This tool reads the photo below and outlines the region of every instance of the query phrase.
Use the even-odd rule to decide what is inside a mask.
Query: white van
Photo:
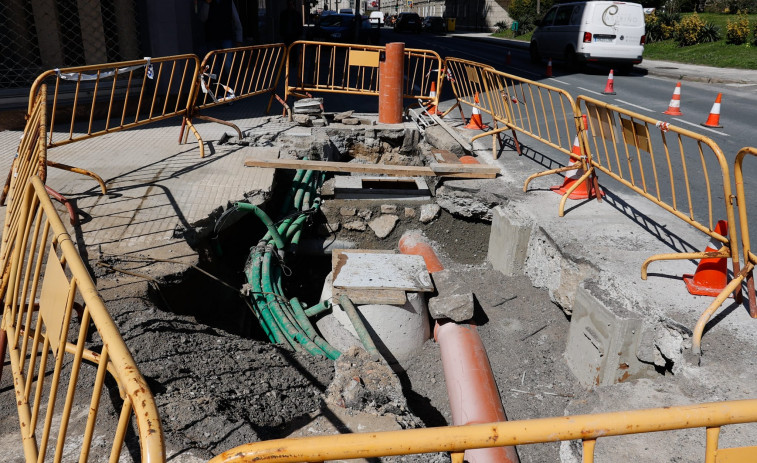
[[[586,63],[599,62],[617,64],[620,71],[629,71],[633,65],[641,63],[645,39],[644,13],[641,4],[611,1],[588,1],[557,4],[550,9],[538,24],[538,28],[533,33],[530,45],[530,54],[533,62],[539,62],[543,59],[562,59],[570,69]]]
[[[384,23],[384,13],[380,11],[371,11],[369,18],[370,19],[370,23],[375,26],[378,25],[378,27],[383,27]]]

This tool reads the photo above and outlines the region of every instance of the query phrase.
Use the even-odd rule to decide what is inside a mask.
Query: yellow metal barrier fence
[[[177,116],[185,116],[193,101],[193,93],[199,72],[199,59],[194,55],[177,55],[173,56],[50,70],[37,77],[30,90],[29,112],[41,85],[46,84],[53,90],[49,96],[52,100],[48,105],[49,122],[46,140],[48,149],[78,141],[139,126]],[[97,180],[104,195],[106,188],[104,182],[92,172],[66,165],[48,162],[50,166],[88,175]],[[201,153],[203,147],[198,135]],[[189,121],[190,128],[197,134]]]
[[[194,99],[186,119],[196,118],[224,124],[236,130],[238,137],[242,138],[241,130],[233,123],[199,114],[199,110],[266,93],[271,94],[266,111],[269,112],[274,98],[278,98],[286,108],[286,104],[275,94],[285,60],[287,50],[284,44],[263,45],[214,50],[208,53],[202,61],[193,94]],[[182,126],[180,138],[186,138],[183,133],[185,121]]]
[[[444,112],[445,116],[457,106],[464,122],[465,118],[462,106],[463,104],[487,114],[492,115],[492,104],[490,96],[490,90],[487,85],[489,83],[485,77],[485,71],[495,71],[491,67],[480,63],[456,58],[446,58],[444,62],[445,72],[445,79],[449,82],[456,99],[456,103],[450,108]]]
[[[517,140],[516,131],[527,135],[570,156],[572,160],[581,161],[572,152],[573,142],[579,127],[579,122],[573,114],[574,101],[571,95],[562,89],[522,78],[488,68],[484,74],[490,92],[493,118],[505,127],[473,137],[472,141],[480,137],[497,134],[508,129],[512,130],[517,150],[520,155],[520,146]],[[536,176],[546,175],[556,171],[549,171]]]
[[[44,461],[47,454],[54,454],[54,461],[118,461],[133,418],[142,462],[164,462],[165,454],[161,424],[152,395],[107,311],[88,272],[49,198],[42,180],[35,175],[24,190],[22,212],[16,233],[9,278],[9,289],[5,294],[1,330],[7,334],[20,426],[20,438],[27,463]],[[116,381],[121,399],[120,410],[113,410],[113,418],[105,420],[108,411],[100,408],[107,372]],[[98,335],[92,337],[91,325]]]
[[[751,248],[747,210],[746,194],[744,188],[743,161],[747,155],[757,156],[757,148],[751,147],[745,147],[738,152],[734,165],[734,174],[736,190],[736,198],[739,214],[739,220],[744,261],[744,267],[740,272],[734,271],[734,277],[724,290],[720,293],[700,317],[693,332],[692,349],[695,354],[701,354],[701,340],[706,325],[712,316],[722,305],[731,294],[740,293],[742,283],[746,280],[750,314],[752,318],[757,318],[757,297],[755,296],[754,269],[757,264],[757,255],[751,252]]]
[[[274,463],[308,462],[439,452],[452,452],[452,463],[462,463],[465,449],[498,447],[570,440],[583,440],[583,463],[594,462],[594,448],[598,439],[613,436],[706,427],[705,463],[757,462],[757,446],[719,449],[718,444],[720,429],[724,425],[757,422],[757,399],[692,405],[597,414],[558,417],[461,426],[369,433],[273,440],[243,445],[230,450],[212,459],[210,463]]]
[[[321,42],[298,41],[289,46],[287,57],[285,87],[285,101],[290,95],[300,98],[309,97],[309,92],[339,93],[358,95],[379,96],[379,63],[385,47],[353,44],[344,44]],[[405,76],[403,87],[403,98],[426,101],[437,104],[441,88],[442,59],[435,51],[409,48],[404,51],[405,60],[404,64]],[[437,96],[433,97],[429,95],[432,83],[436,84]]]
[[[600,171],[722,244],[721,250],[714,253],[701,252],[661,254],[648,258],[642,266],[642,279],[646,279],[648,265],[653,261],[709,258],[718,257],[731,259],[735,275],[740,271],[737,229],[731,197],[731,182],[728,164],[719,146],[707,137],[624,109],[586,96],[577,96],[575,114],[587,114],[588,127],[579,134],[589,156],[590,168]],[[714,230],[718,217],[728,221],[728,236],[723,236]],[[713,194],[723,197],[722,208],[713,202]],[[692,182],[699,183],[698,188],[692,188]]]

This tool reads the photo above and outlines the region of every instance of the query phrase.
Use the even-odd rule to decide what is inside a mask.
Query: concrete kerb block
[[[649,364],[641,362],[637,356],[645,331],[644,321],[641,315],[624,308],[619,301],[609,301],[604,295],[609,293],[598,286],[594,280],[587,280],[580,284],[576,293],[565,352],[564,356],[571,370],[581,384],[587,387],[609,385],[628,380],[651,376],[656,373]]]
[[[512,211],[507,211],[499,205],[492,210],[492,221],[487,256],[487,260],[492,264],[493,268],[500,271],[506,276],[523,275],[531,233],[532,226],[522,217]]]

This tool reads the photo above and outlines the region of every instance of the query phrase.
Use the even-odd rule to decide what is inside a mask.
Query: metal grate
[[[49,69],[136,59],[142,57],[139,30],[137,0],[3,0],[0,5],[0,88],[16,88],[29,86],[38,75]]]

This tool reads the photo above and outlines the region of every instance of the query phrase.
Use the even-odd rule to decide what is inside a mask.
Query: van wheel
[[[541,58],[539,54],[537,46],[535,42],[531,42],[529,50],[531,63],[538,64],[541,62]]]
[[[565,66],[567,70],[572,72],[580,70],[580,64],[574,51],[572,47],[567,47],[564,54],[564,58]]]

